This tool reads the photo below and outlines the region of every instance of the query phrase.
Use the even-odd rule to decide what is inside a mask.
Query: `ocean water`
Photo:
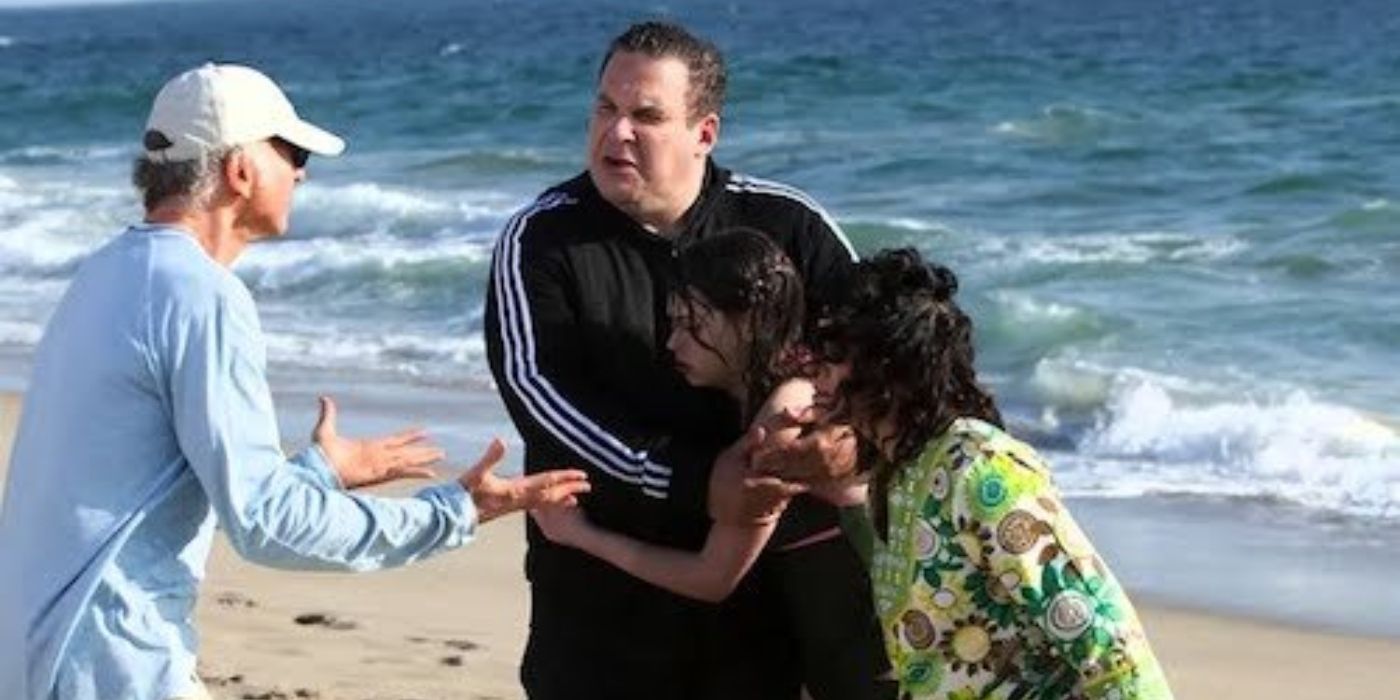
[[[911,244],[955,267],[978,327],[981,367],[1019,431],[1050,454],[1067,492],[1105,500],[1177,497],[1231,501],[1389,527],[1400,519],[1400,46],[1400,14],[1390,0],[1321,3],[1310,0],[1006,0],[951,3],[891,0],[872,9],[839,0],[775,0],[763,3],[400,0],[393,3],[191,2],[0,11],[0,350],[24,355],[83,257],[140,214],[126,179],[150,98],[166,77],[204,60],[250,62],[280,79],[306,116],[347,136],[351,150],[340,160],[313,159],[287,238],[252,247],[235,269],[258,297],[277,372],[471,391],[490,387],[480,327],[491,246],[506,217],[544,187],[581,170],[585,123],[600,51],[628,22],[647,17],[677,18],[716,40],[730,58],[731,91],[718,158],[734,169],[799,185],[824,203],[862,251]]]

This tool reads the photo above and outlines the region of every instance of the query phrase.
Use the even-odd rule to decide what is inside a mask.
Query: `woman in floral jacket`
[[[1170,690],[1129,599],[1060,500],[1048,469],[1032,449],[1005,433],[993,397],[976,382],[970,322],[954,301],[957,280],[949,269],[925,262],[915,250],[888,251],[860,264],[844,299],[825,313],[818,326],[816,382],[819,403],[836,419],[849,421],[863,440],[872,474],[870,509],[876,535],[871,576],[888,652],[898,675],[902,698],[1171,698]]]

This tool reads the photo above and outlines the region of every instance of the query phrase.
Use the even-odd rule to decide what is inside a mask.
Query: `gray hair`
[[[163,205],[174,204],[183,209],[198,209],[208,205],[220,182],[222,166],[228,156],[237,150],[237,146],[229,148],[216,149],[204,152],[194,159],[177,161],[167,161],[144,154],[136,158],[133,164],[131,182],[141,192],[145,209],[149,211]]]

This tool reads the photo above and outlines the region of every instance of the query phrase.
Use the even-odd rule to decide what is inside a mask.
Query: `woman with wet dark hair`
[[[674,282],[668,305],[672,328],[667,344],[681,373],[690,384],[721,389],[739,402],[742,424],[750,424],[778,385],[797,374],[792,352],[801,339],[805,307],[802,279],[792,262],[767,235],[749,228],[735,228],[693,245],[677,256]],[[713,364],[698,364],[709,359]]]
[[[903,698],[1171,698],[1171,693],[1128,598],[1062,503],[1046,466],[1031,448],[1006,434],[993,396],[979,384],[974,367],[972,323],[954,300],[958,280],[948,268],[927,262],[913,249],[887,251],[859,264],[843,297],[819,316],[814,334],[816,402],[830,420],[849,422],[863,442],[862,468],[871,472],[870,508],[875,534],[872,574],[876,606]]]
[[[732,639],[723,645],[731,654],[798,654],[802,679],[774,679],[765,697],[797,698],[799,682],[815,700],[846,700],[893,697],[893,683],[881,679],[887,669],[869,597],[869,582],[859,556],[834,524],[811,535],[784,537],[783,527],[796,524],[796,532],[811,532],[807,523],[793,523],[820,508],[832,508],[805,495],[792,496],[799,488],[768,477],[717,467],[711,476],[710,495],[739,492],[747,481],[768,488],[773,500],[772,515],[760,523],[715,522],[700,553],[652,545],[590,524],[579,509],[547,509],[533,515],[549,540],[584,550],[641,579],[685,596],[715,603],[728,598],[767,547],[763,585],[775,587],[791,632],[770,643],[755,639]],[[741,426],[751,426],[751,448],[767,433],[792,433],[773,438],[795,437],[799,430],[786,417],[809,410],[813,394],[810,380],[795,377],[800,368],[797,356],[804,323],[803,283],[795,266],[767,235],[750,229],[733,229],[690,245],[678,256],[668,308],[671,324],[667,346],[681,375],[690,385],[721,390],[736,402]],[[863,500],[863,486],[825,489],[830,500]]]
[[[783,382],[794,373],[785,358],[801,332],[803,293],[797,270],[780,249],[761,233],[738,229],[691,245],[677,260],[674,289],[667,304],[671,327],[667,343],[678,371],[691,385],[720,390],[735,400],[742,425],[760,422],[788,407],[798,411],[811,405],[811,384],[806,380]],[[773,533],[790,494],[775,487],[771,516],[760,523],[715,523],[701,554],[653,546],[592,526],[578,509],[552,510],[535,514],[535,519],[549,539],[587,551],[644,580],[686,596],[712,602],[723,600],[734,590]],[[711,492],[740,488],[746,475],[717,470],[711,476]]]

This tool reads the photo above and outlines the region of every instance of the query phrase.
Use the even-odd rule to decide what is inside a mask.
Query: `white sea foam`
[[[16,345],[32,347],[39,342],[43,329],[41,323],[20,321],[0,318],[0,345]]]
[[[1044,107],[1039,115],[1030,119],[1006,120],[997,123],[992,129],[993,133],[1015,138],[1052,143],[1072,142],[1094,137],[1108,127],[1123,119],[1105,110],[1085,106],[1062,104],[1053,104]]]
[[[988,238],[979,245],[989,253],[1026,264],[1144,264],[1152,262],[1209,262],[1234,255],[1246,247],[1245,241],[1229,235],[1207,236],[1165,232],[1134,232],[1130,233],[1094,233],[1059,236],[1036,236]]]
[[[0,213],[0,221],[4,221],[7,229],[4,236],[0,236],[0,269],[16,276],[48,276],[68,272],[92,251],[95,242],[87,228],[91,225],[79,212],[71,210],[37,210],[25,216],[13,218]],[[8,209],[4,193],[0,193],[0,209]],[[21,194],[21,201],[27,198]]]
[[[298,194],[298,203],[305,208],[341,208],[352,214],[372,213],[405,216],[452,213],[453,208],[447,198],[434,198],[422,193],[370,183],[356,183],[332,186],[309,183]]]
[[[414,190],[364,182],[341,185],[319,185],[310,182],[298,193],[298,208],[338,209],[348,214],[386,214],[394,216],[422,216],[459,215],[467,217],[507,217],[519,206],[519,198],[503,192],[486,191],[456,192],[440,192],[425,190]]]
[[[893,217],[879,221],[889,227],[918,232],[943,231],[948,227],[936,223],[910,217]]]
[[[1400,434],[1393,421],[1344,406],[1320,402],[1299,390],[1254,398],[1140,371],[1125,371],[1108,378],[1100,377],[1090,394],[1108,393],[1094,427],[1080,440],[1075,453],[1064,457],[1071,468],[1060,473],[1070,491],[1115,495],[1167,492],[1262,497],[1294,502],[1307,507],[1370,516],[1400,518]]]
[[[127,160],[135,155],[135,150],[130,147],[101,144],[90,144],[86,145],[56,146],[44,146],[34,145],[24,146],[0,153],[0,161],[54,161],[66,164],[80,165],[103,160]]]
[[[22,211],[32,209],[40,205],[44,202],[43,198],[33,191],[22,188],[18,182],[10,178],[0,175],[0,215],[16,215]]]
[[[1025,292],[1006,290],[994,290],[990,295],[1011,321],[1019,325],[1062,324],[1086,319],[1090,316],[1085,310],[1066,304],[1041,299]]]
[[[1059,357],[1043,359],[1036,363],[1031,375],[1029,384],[1039,402],[1053,410],[1063,409],[1076,410],[1093,410],[1104,406],[1108,401],[1113,387],[1114,371],[1082,360]]]
[[[324,233],[336,235],[374,233],[408,237],[438,234],[448,230],[482,237],[494,234],[520,204],[519,198],[502,192],[482,191],[461,191],[443,192],[402,188],[372,183],[356,183],[341,185],[319,185],[310,183],[299,192],[293,220],[299,223],[299,232],[317,235]]]
[[[926,245],[931,241],[939,240],[938,247],[942,250],[947,245],[953,245],[953,239],[961,233],[948,224],[941,221],[911,216],[856,216],[840,218],[839,223],[849,235],[862,228],[892,229],[869,241],[874,246],[882,247],[905,244]]]
[[[1099,337],[1111,326],[1094,310],[1049,299],[1037,290],[1003,288],[990,291],[991,306],[979,312],[978,326],[981,330],[983,341],[1000,352],[1009,352],[1029,359],[1042,356],[1048,349],[1077,347],[1092,338]]]
[[[325,277],[359,272],[390,271],[434,262],[466,266],[483,264],[491,257],[490,241],[445,238],[429,241],[409,241],[382,235],[344,239],[322,238],[280,241],[274,245],[251,246],[235,267],[236,272],[253,286],[266,291],[300,285]]]
[[[337,369],[364,368],[388,371],[404,375],[442,374],[456,376],[487,376],[484,341],[479,333],[454,333],[429,334],[407,331],[384,333],[342,330],[329,332],[325,329],[303,329],[272,332],[267,337],[270,360],[284,364]]]
[[[72,182],[41,180],[21,180],[9,175],[0,175],[0,226],[6,235],[0,237],[0,271],[15,278],[46,277],[67,272],[104,240],[122,230],[134,208],[129,193],[116,187],[101,187]]]
[[[511,211],[502,194],[476,193],[437,198],[421,193],[364,183],[337,187],[308,187],[293,219],[304,224],[288,238],[249,247],[236,268],[248,279],[271,288],[342,270],[390,269],[439,260],[475,264],[488,260],[494,232]],[[138,211],[131,193],[123,188],[22,180],[0,173],[0,225],[6,232],[0,239],[0,271],[19,277],[47,277],[66,273],[106,239],[124,229]]]

